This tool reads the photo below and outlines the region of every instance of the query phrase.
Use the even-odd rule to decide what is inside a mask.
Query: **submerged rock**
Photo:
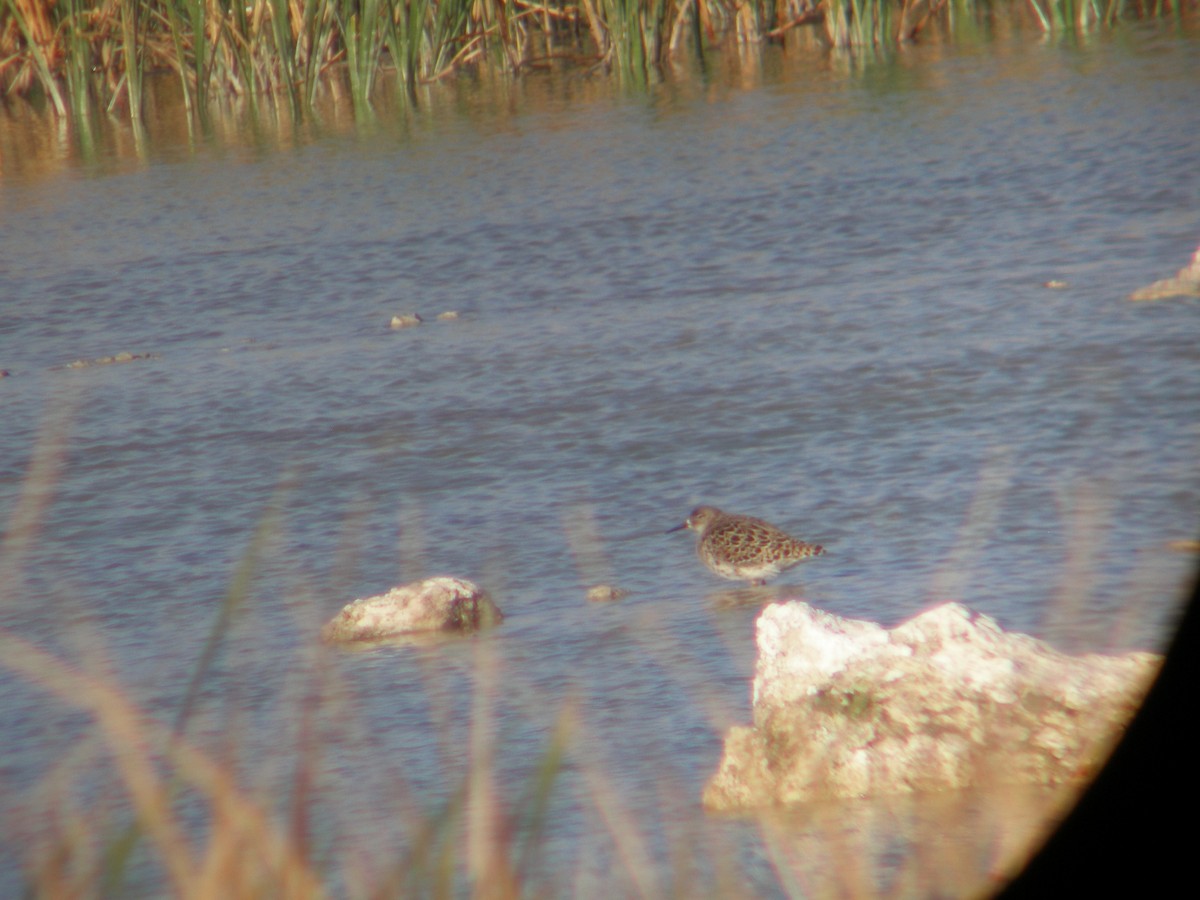
[[[1200,296],[1200,247],[1198,247],[1187,266],[1177,272],[1176,277],[1156,281],[1135,291],[1129,296],[1130,300],[1140,301],[1161,299],[1179,296]]]
[[[390,329],[401,329],[420,325],[424,320],[416,313],[406,314],[394,315],[390,322]]]
[[[438,314],[436,318],[441,321],[450,321],[457,320],[461,315],[456,311],[448,310]]]
[[[1090,776],[1102,765],[1120,730],[1133,715],[1162,661],[1155,653],[1071,657],[1030,636],[1003,631],[995,621],[953,602],[934,608],[889,631],[872,622],[843,619],[796,601],[768,606],[757,621],[758,658],[753,686],[753,726],[730,728],[719,768],[704,790],[704,805],[719,810],[754,808],[827,798],[843,798],[1010,783],[1060,784]]]
[[[503,615],[484,591],[470,581],[448,576],[440,576],[396,587],[384,594],[356,600],[344,607],[322,630],[322,639],[331,642],[370,640],[423,631],[473,631],[500,622]]]
[[[137,360],[162,359],[160,353],[135,354],[125,350],[112,356],[107,356],[90,359],[78,359],[68,364],[65,368],[77,369],[95,366],[129,362]]]
[[[608,602],[617,601],[629,596],[630,591],[619,587],[607,584],[598,584],[587,589],[586,596],[587,600],[591,602]]]

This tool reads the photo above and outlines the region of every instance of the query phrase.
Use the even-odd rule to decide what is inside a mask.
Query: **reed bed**
[[[174,72],[190,115],[201,124],[224,103],[235,100],[255,109],[267,103],[289,106],[294,119],[310,115],[322,94],[349,94],[357,118],[369,118],[378,81],[390,77],[414,103],[418,86],[483,66],[513,75],[557,63],[607,71],[624,83],[644,87],[661,67],[687,54],[700,58],[724,42],[754,43],[780,39],[797,27],[815,28],[822,42],[837,51],[888,48],[919,38],[931,23],[992,12],[987,0],[239,0],[0,0],[0,89],[6,97],[46,104],[57,116],[85,121],[99,111],[141,121],[145,78],[150,72]],[[1179,16],[1196,11],[1197,0],[1010,0],[1046,31],[1108,27],[1128,17]]]

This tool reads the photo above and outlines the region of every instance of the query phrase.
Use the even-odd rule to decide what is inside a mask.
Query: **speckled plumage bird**
[[[702,562],[718,576],[731,580],[746,580],[755,585],[761,585],[785,570],[825,552],[822,546],[798,540],[765,521],[750,516],[729,514],[710,506],[701,506],[694,509],[683,523],[671,529],[667,533],[687,528],[698,532],[697,553]]]

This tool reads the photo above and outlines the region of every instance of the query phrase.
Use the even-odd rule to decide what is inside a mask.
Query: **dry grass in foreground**
[[[240,639],[252,579],[281,527],[273,506],[254,535],[198,657],[183,699],[167,712],[151,713],[117,677],[99,630],[79,625],[57,653],[8,631],[0,631],[0,666],[52,700],[47,716],[73,709],[78,740],[48,746],[40,784],[18,797],[7,792],[6,841],[19,855],[24,895],[41,898],[118,896],[127,890],[200,898],[434,895],[505,897],[532,895],[738,896],[753,892],[733,834],[749,834],[781,890],[796,896],[920,896],[988,893],[1010,879],[1075,799],[1079,785],[1053,792],[1002,787],[971,792],[819,804],[737,820],[706,817],[667,757],[638,761],[656,773],[663,821],[647,821],[619,787],[602,727],[590,720],[568,679],[557,697],[545,697],[505,664],[494,640],[474,639],[424,649],[421,687],[429,696],[442,763],[440,799],[430,803],[407,777],[404,763],[383,753],[347,673],[359,660],[313,642],[295,650],[287,683],[256,732],[237,693],[204,714],[198,696],[217,678],[213,662]],[[20,593],[22,558],[39,533],[65,464],[71,410],[47,423],[0,550],[0,591],[11,604]],[[694,650],[673,637],[660,612],[631,610],[641,620],[629,632],[645,654],[694,699],[717,734],[740,713],[706,683]],[[508,724],[500,720],[500,687],[519,696],[521,714],[545,724],[540,744],[524,747],[519,784],[503,751]],[[465,726],[442,699],[459,691],[444,672],[449,647],[471,669]],[[565,801],[590,824],[571,858],[552,847]],[[956,556],[970,553],[988,527],[989,503],[982,498],[970,512]],[[1006,471],[1001,464],[985,473],[980,498],[995,496]],[[580,559],[603,559],[600,547],[581,546]]]

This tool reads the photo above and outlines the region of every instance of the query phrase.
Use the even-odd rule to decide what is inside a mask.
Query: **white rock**
[[[1157,281],[1136,290],[1128,298],[1135,301],[1154,300],[1180,296],[1200,296],[1200,247],[1198,247],[1187,266],[1178,271],[1174,277]]]
[[[472,582],[448,576],[440,576],[392,588],[386,594],[354,600],[322,628],[322,639],[332,642],[380,639],[407,633],[427,631],[472,631],[501,621],[503,616],[484,591]]]
[[[1089,776],[1102,764],[1119,731],[1133,714],[1162,661],[1154,653],[1070,657],[1027,635],[1005,633],[995,621],[951,602],[928,611],[889,631],[874,623],[839,618],[798,601],[767,606],[756,624],[759,653],[753,687],[753,727],[733,727],[726,736],[724,757],[704,792],[704,805],[716,809],[750,808],[836,797],[851,797],[1007,783],[1058,784]]]

